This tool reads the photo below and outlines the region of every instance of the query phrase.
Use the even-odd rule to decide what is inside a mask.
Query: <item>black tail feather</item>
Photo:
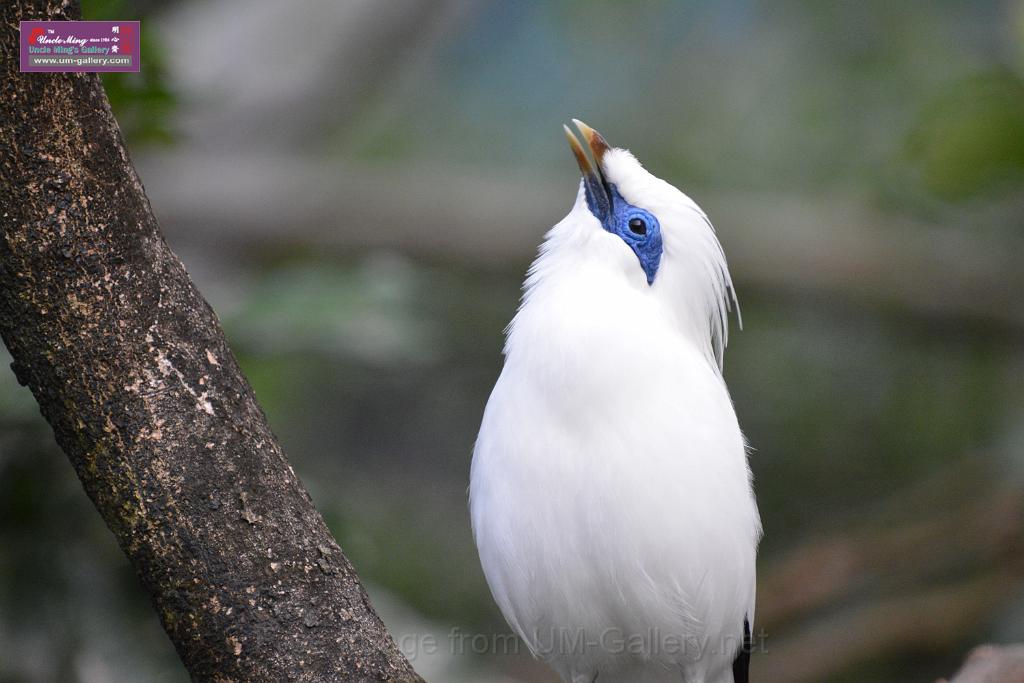
[[[741,646],[738,651],[732,667],[733,673],[734,683],[749,683],[749,665],[752,646],[749,622],[745,617],[743,627],[743,641]]]

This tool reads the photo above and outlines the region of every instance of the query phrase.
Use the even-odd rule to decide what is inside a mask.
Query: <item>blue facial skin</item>
[[[659,267],[663,249],[663,244],[659,221],[650,212],[630,204],[621,195],[614,184],[604,184],[598,177],[590,176],[584,178],[585,190],[588,207],[605,230],[620,237],[634,251],[646,276],[648,285],[652,285]]]

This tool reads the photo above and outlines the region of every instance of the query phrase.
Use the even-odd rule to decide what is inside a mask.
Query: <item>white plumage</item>
[[[724,254],[703,211],[688,196],[647,172],[627,150],[608,149],[596,132],[577,122],[595,155],[596,172],[579,160],[585,176],[571,212],[548,233],[526,280],[522,305],[507,330],[504,367],[488,401],[474,452],[471,477],[471,517],[482,566],[495,600],[510,625],[535,653],[571,683],[660,681],[722,683],[733,681],[732,665],[743,637],[744,619],[753,625],[756,549],[761,532],[743,438],[720,370],[733,292]],[[651,283],[626,239],[605,227],[588,204],[587,182],[597,179],[624,201],[655,216],[664,242],[660,263]]]

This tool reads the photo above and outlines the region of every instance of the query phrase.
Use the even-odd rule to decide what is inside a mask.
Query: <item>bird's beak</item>
[[[574,123],[587,143],[594,160],[593,166],[579,141],[568,126],[563,125],[570,146],[582,173],[588,206],[597,218],[602,221],[611,215],[611,190],[602,170],[603,158],[610,148],[604,138],[595,130],[581,121],[573,119]]]

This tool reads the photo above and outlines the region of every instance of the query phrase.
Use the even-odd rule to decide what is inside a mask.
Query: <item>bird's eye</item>
[[[646,235],[648,230],[646,222],[642,219],[637,217],[633,217],[628,224],[629,229],[633,234],[642,236]]]

